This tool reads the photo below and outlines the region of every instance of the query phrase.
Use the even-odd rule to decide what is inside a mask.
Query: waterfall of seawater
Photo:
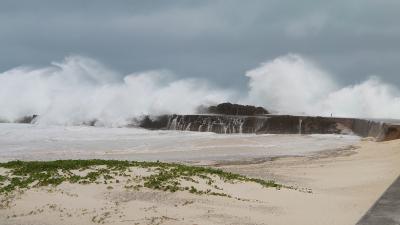
[[[188,131],[190,131],[191,123],[189,123],[186,128],[185,130]]]
[[[168,129],[175,130],[176,130],[177,126],[177,117],[175,118],[173,118],[168,128]]]
[[[194,115],[184,116],[176,115],[170,117],[167,124],[167,129],[172,130],[192,131],[205,132],[212,132],[229,134],[234,133],[239,133],[248,132],[244,130],[247,125],[245,125],[246,119],[244,118],[239,118],[226,116],[220,117],[216,117],[200,116]],[[257,126],[256,130],[259,128]]]
[[[365,137],[371,136],[377,138],[377,140],[387,140],[400,139],[400,125],[362,119],[340,118],[334,118],[314,117],[309,121],[307,117],[291,116],[273,116],[269,117],[261,116],[246,116],[212,115],[171,115],[167,117],[163,116],[159,120],[151,121],[147,118],[140,126],[144,128],[155,129],[163,129],[187,131],[212,132],[223,134],[242,133],[251,133],[262,134],[266,133],[287,134],[296,134],[300,135],[309,133],[324,134],[353,133]],[[303,118],[305,123],[303,129]],[[296,119],[297,121],[297,132],[296,129]]]
[[[303,134],[302,133],[302,119],[299,119],[299,135]]]

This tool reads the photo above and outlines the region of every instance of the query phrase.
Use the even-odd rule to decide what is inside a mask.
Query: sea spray
[[[197,79],[173,79],[173,73],[163,70],[149,71],[123,75],[108,69],[94,60],[78,56],[70,56],[60,63],[53,63],[50,67],[36,69],[20,67],[0,73],[0,118],[5,121],[15,121],[25,116],[38,115],[37,123],[46,124],[61,124],[65,125],[80,124],[90,121],[96,121],[96,125],[119,126],[129,123],[130,118],[146,114],[193,113],[199,104],[209,104],[229,100],[230,91],[213,88],[205,81]]]
[[[0,122],[11,122],[35,115],[39,115],[35,122],[41,124],[55,124],[70,125],[90,123],[99,126],[123,126],[131,123],[133,118],[148,114],[154,115],[165,114],[188,114],[195,113],[198,105],[207,105],[229,101],[236,102],[234,96],[239,96],[239,103],[260,105],[269,110],[284,114],[319,115],[325,116],[348,117],[387,118],[400,119],[400,92],[398,88],[390,84],[385,83],[377,77],[371,77],[363,82],[341,88],[332,76],[310,60],[300,55],[290,54],[267,62],[256,68],[248,71],[245,75],[249,78],[248,87],[248,92],[240,93],[231,90],[214,87],[207,81],[192,78],[182,79],[174,79],[173,73],[167,70],[153,70],[124,75],[109,69],[95,60],[79,56],[66,57],[64,61],[42,68],[19,67],[0,73]]]
[[[249,77],[249,90],[248,95],[243,98],[241,102],[256,104],[264,106],[268,109],[274,110],[282,114],[292,114],[347,117],[382,118],[391,118],[400,119],[400,92],[398,88],[382,81],[377,77],[373,76],[360,83],[344,87],[340,87],[333,78],[333,76],[321,69],[314,63],[300,55],[290,54],[278,58],[268,62],[255,69],[248,71],[245,75]]]

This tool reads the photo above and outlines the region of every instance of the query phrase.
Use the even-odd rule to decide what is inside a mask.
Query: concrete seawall
[[[400,138],[400,124],[392,123],[376,120],[349,118],[321,117],[281,115],[267,115],[247,116],[229,115],[207,114],[199,114],[197,115],[167,115],[155,117],[146,117],[140,121],[140,127],[151,129],[183,130],[192,131],[207,132],[224,133],[228,134],[233,133],[252,133],[263,134],[267,133],[274,134],[348,134],[352,133],[364,137],[372,137],[379,141],[386,141]]]

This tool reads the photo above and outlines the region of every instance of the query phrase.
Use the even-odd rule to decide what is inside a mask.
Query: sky
[[[94,1],[70,0],[66,1],[44,0],[1,0],[0,5],[0,72],[22,65],[39,67],[75,54],[92,58],[123,74],[139,71],[158,69],[170,70],[180,78],[191,77],[204,79],[222,88],[231,88],[245,92],[249,77],[244,76],[246,72],[276,58],[290,53],[299,54],[311,60],[330,74],[339,84],[346,85],[362,82],[373,74],[389,84],[400,86],[400,77],[398,72],[400,68],[400,0],[340,0],[336,1],[260,0],[245,1],[235,0],[217,1],[174,0],[162,1],[126,1],[118,0],[112,1],[98,0]]]

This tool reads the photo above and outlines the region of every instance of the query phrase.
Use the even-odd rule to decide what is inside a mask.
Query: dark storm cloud
[[[243,74],[263,62],[291,52],[302,54],[310,58],[337,77],[339,81],[345,84],[363,80],[370,75],[379,75],[384,80],[400,85],[398,73],[400,65],[400,27],[398,23],[400,19],[400,1],[396,0],[377,1],[373,0],[305,1],[181,1],[174,0],[164,1],[56,1],[6,0],[0,2],[0,71],[21,65],[44,65],[70,54],[80,54],[98,59],[112,68],[125,73],[142,70],[163,68],[172,70],[180,76],[201,77],[212,81],[221,86],[245,88],[246,79]]]

